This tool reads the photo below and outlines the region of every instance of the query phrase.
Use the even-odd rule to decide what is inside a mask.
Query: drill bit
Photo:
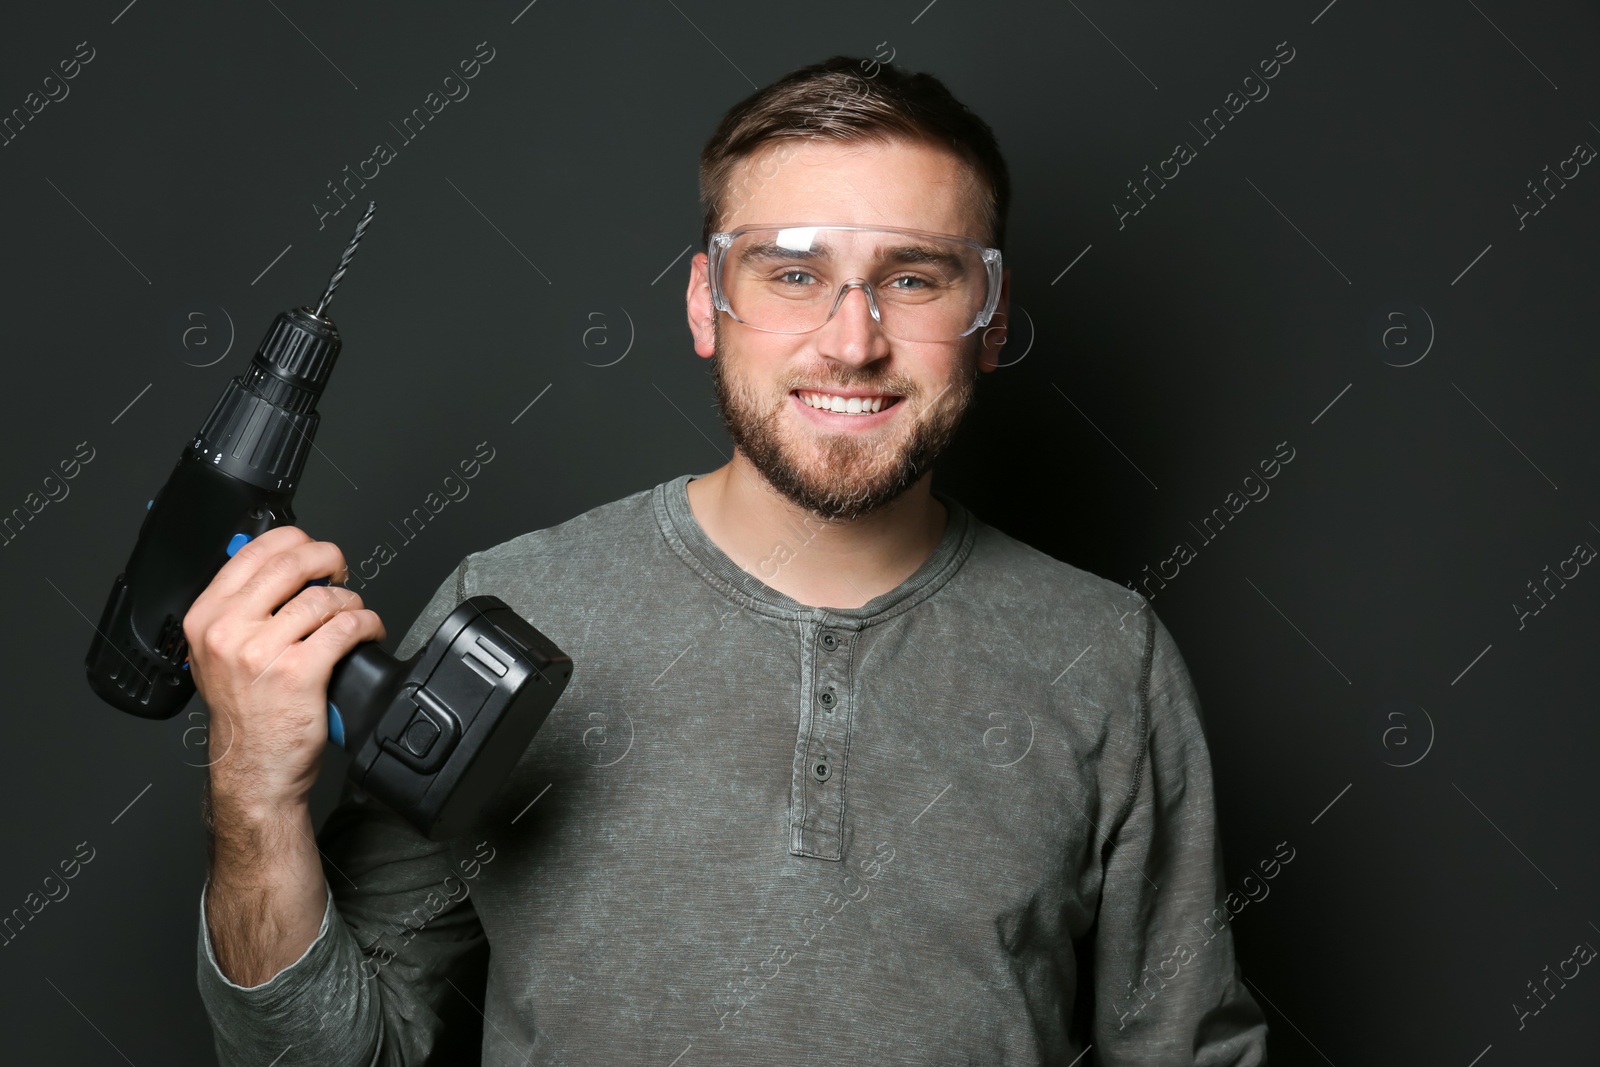
[[[344,252],[314,313],[320,317],[331,299],[337,286],[344,275],[375,210],[375,202],[369,202],[369,207],[358,223],[352,241]]]

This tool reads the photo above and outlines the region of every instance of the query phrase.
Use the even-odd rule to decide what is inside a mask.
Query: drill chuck
[[[265,490],[292,492],[298,483],[320,419],[315,409],[342,345],[339,333],[332,322],[303,307],[279,313],[259,346],[246,373],[231,380],[189,446],[203,463]]]

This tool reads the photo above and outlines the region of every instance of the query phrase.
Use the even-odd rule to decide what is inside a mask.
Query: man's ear
[[[691,271],[686,295],[687,317],[696,353],[703,358],[709,358],[715,355],[715,342],[714,325],[716,312],[713,306],[709,282],[707,253],[701,252],[691,260]]]
[[[1001,351],[1009,339],[1009,286],[1011,274],[1010,267],[1002,270],[1001,293],[989,325],[982,330],[978,362],[979,370],[990,373],[1000,365]]]

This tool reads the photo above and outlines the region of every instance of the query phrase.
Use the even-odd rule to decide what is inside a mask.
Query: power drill
[[[315,409],[343,342],[325,311],[371,219],[375,201],[362,217],[318,305],[295,308],[277,315],[244,374],[231,379],[201,427],[185,447],[170,478],[150,502],[131,555],[113,585],[85,660],[90,687],[119,710],[150,719],[177,716],[195,692],[181,620],[231,555],[255,536],[280,525],[297,524],[291,503],[321,417]],[[510,772],[566,687],[573,663],[556,645],[494,595],[466,597],[411,659],[399,662],[373,641],[363,642],[334,665],[327,690],[330,740],[353,755],[347,777],[437,842],[465,832]]]

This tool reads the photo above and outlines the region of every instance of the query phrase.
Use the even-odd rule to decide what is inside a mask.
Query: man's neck
[[[736,452],[734,461],[705,476],[692,479],[686,486],[692,513],[704,532],[734,563],[770,587],[800,603],[817,607],[856,608],[901,585],[932,555],[942,540],[948,519],[947,509],[931,495],[931,470],[885,508],[853,522],[825,522],[780,495]]]

